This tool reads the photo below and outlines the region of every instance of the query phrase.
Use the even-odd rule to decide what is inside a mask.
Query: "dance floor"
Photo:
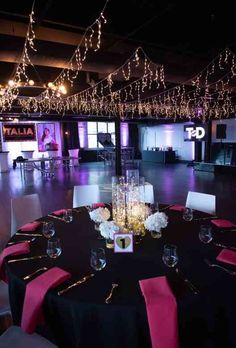
[[[26,172],[24,178],[21,174],[19,168],[12,170],[8,173],[2,173],[0,177],[0,215],[1,237],[1,249],[10,236],[10,202],[11,198],[27,194],[38,193],[40,197],[43,213],[45,215],[56,209],[71,207],[72,205],[73,185],[98,184],[103,186],[105,196],[110,194],[105,185],[111,183],[111,176],[115,174],[111,166],[104,166],[104,163],[85,163],[69,170],[65,168],[58,169],[54,178],[44,178],[37,170]],[[156,201],[169,204],[174,203],[184,204],[188,191],[194,191],[215,194],[217,198],[216,208],[218,216],[230,219],[236,222],[234,205],[236,190],[236,185],[235,176],[223,174],[219,175],[213,173],[194,171],[192,167],[189,167],[185,164],[160,164],[154,163],[136,162],[135,167],[140,169],[140,175],[144,176],[147,182],[151,183],[154,187],[155,197]]]

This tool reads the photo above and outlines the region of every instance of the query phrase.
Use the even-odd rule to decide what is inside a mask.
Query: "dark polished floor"
[[[45,178],[36,170],[27,172],[23,178],[18,168],[7,173],[0,174],[0,243],[2,247],[8,239],[10,234],[10,202],[11,198],[27,194],[38,193],[41,201],[44,216],[54,210],[64,207],[72,207],[72,200],[73,186],[87,184],[107,184],[111,183],[111,178],[114,173],[114,169],[102,163],[87,163],[71,169],[59,168],[54,178]],[[185,164],[166,164],[166,165],[147,162],[141,162],[134,165],[140,169],[140,174],[149,182],[154,185],[155,195],[156,200],[163,203],[177,203],[184,204],[189,190],[215,194],[217,198],[217,215],[226,218],[231,219],[236,222],[235,206],[236,184],[235,175],[218,174],[203,172],[194,172],[193,168],[189,167]]]

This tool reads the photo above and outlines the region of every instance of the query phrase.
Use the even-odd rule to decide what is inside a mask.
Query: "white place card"
[[[133,251],[133,234],[131,233],[115,233],[114,236],[114,252],[119,253],[132,253]]]

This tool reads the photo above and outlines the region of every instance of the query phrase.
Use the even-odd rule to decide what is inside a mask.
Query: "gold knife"
[[[21,240],[9,242],[8,241],[7,246],[9,245],[20,244],[18,243],[23,243],[27,242],[30,243],[34,241],[35,241],[36,237],[34,237],[34,238],[26,240]]]
[[[76,282],[72,284],[64,289],[57,292],[59,293],[56,293],[60,296],[62,294],[66,292],[70,289],[76,286],[85,282],[89,279],[93,277],[94,277],[95,274],[90,274],[82,278]]]
[[[43,267],[41,268],[40,268],[33,272],[23,277],[23,280],[28,280],[29,279],[36,274],[41,271],[45,271],[49,269],[47,267]]]
[[[47,216],[52,218],[57,219],[64,222],[66,221],[61,217],[50,214],[47,215]]]
[[[30,238],[30,236],[34,237],[38,237],[38,236],[42,237],[43,235],[42,234],[32,233],[26,233],[16,232],[15,235],[22,236],[29,236]]]
[[[39,256],[28,257],[16,259],[9,260],[8,263],[12,263],[20,261],[31,260],[44,258],[49,256],[47,255],[37,255]]]

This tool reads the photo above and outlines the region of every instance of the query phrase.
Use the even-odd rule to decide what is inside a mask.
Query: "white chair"
[[[70,165],[73,166],[78,166],[79,164],[79,149],[69,149],[68,152],[69,152],[69,156],[71,157],[75,157],[78,159],[74,159],[70,160]]]
[[[30,194],[32,195],[27,195],[18,197],[13,199],[11,199],[11,235],[14,235],[19,228],[23,225],[27,223],[35,220],[41,217],[42,215],[42,211],[40,202],[38,194]]]
[[[90,205],[94,203],[100,202],[99,187],[98,185],[82,185],[80,186],[74,186],[73,197],[73,208],[81,206]]]
[[[210,214],[215,214],[216,210],[216,196],[214,195],[196,192],[189,191],[187,197],[186,204],[184,205],[188,208],[194,209],[200,211]]]
[[[45,338],[35,333],[31,335],[28,334],[22,331],[20,327],[14,326],[10,326],[0,337],[0,347],[3,348],[33,348],[59,348]]]
[[[148,203],[153,204],[154,202],[154,192],[153,185],[149,184],[151,183],[145,182],[145,184],[144,191],[145,189],[144,195],[145,203]]]

